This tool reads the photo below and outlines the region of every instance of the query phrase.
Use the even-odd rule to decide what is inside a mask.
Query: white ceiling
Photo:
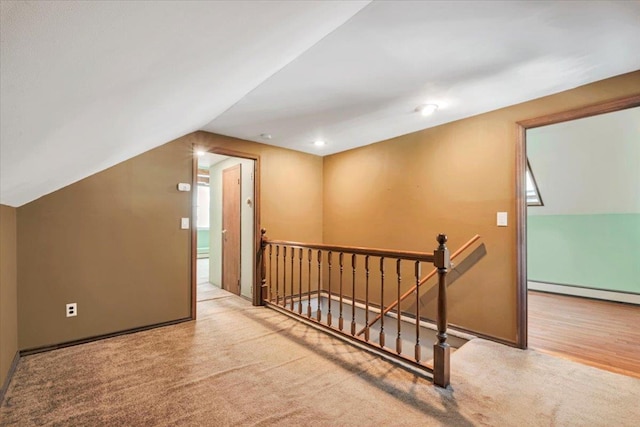
[[[209,131],[321,155],[331,154],[547,95],[640,68],[640,2],[586,2],[566,1],[544,2],[431,1],[391,2],[372,3],[247,95],[231,108],[203,128]],[[437,103],[441,108],[427,119],[414,112],[415,108],[422,103]],[[325,140],[327,145],[320,150],[312,144],[317,139]],[[272,134],[272,140],[260,139],[262,133]]]
[[[500,2],[427,2],[267,1],[42,2],[0,1],[1,90],[0,203],[18,206],[197,129],[201,129],[323,155],[374,142],[556,92],[640,68],[637,42],[640,38],[640,2]],[[426,119],[412,112],[422,102],[437,102],[442,108]],[[328,144],[320,150],[310,143],[321,136]],[[271,133],[272,140],[261,140],[260,133]]]
[[[594,214],[619,213],[640,213],[640,107],[629,109],[582,119],[527,130],[527,154],[544,206],[528,208],[528,215]]]

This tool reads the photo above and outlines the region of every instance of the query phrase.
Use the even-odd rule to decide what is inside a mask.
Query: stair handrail
[[[419,283],[407,291],[397,300],[388,306],[367,325],[360,330],[355,336],[361,336],[365,331],[376,323],[381,317],[385,315],[415,291],[437,273],[437,268],[434,269],[422,279],[421,279]],[[480,235],[477,234],[473,237],[452,254],[450,259],[453,260],[480,238]],[[419,322],[419,319],[415,320]]]
[[[408,251],[388,249],[371,248],[352,246],[323,244],[319,243],[307,243],[292,241],[266,239],[263,239],[264,244],[281,245],[296,249],[313,249],[336,252],[341,252],[347,254],[367,255],[393,259],[401,258],[407,260],[426,262],[432,262],[436,259],[433,253],[426,252]]]
[[[446,234],[442,233],[437,236],[438,247],[431,253],[331,245],[272,240],[266,238],[266,229],[261,229],[260,266],[261,304],[291,316],[300,318],[312,325],[328,330],[340,338],[356,342],[390,358],[419,368],[433,374],[433,384],[447,388],[450,383],[450,346],[447,342],[447,275],[451,266]],[[420,283],[420,262],[432,262],[437,269],[438,282],[437,321],[437,340],[433,345],[432,363],[422,361],[419,322],[415,323],[416,328],[414,357],[402,353],[401,316],[397,319],[395,350],[385,345],[385,331],[381,326],[377,343],[371,342],[367,333],[363,338],[356,335],[356,315],[355,306],[357,263],[358,256],[364,257],[365,282],[365,313],[369,313],[369,273],[371,269],[370,256],[378,258],[380,273],[380,305],[384,308],[385,260],[395,260],[396,268],[395,275],[389,276],[388,284],[395,282],[398,300],[401,296],[401,262],[412,261],[414,268],[413,281]],[[351,299],[351,333],[344,329],[343,278],[350,271],[352,278]],[[332,289],[332,266],[339,275],[337,294],[339,298],[339,313],[337,325],[333,326],[331,309]],[[322,266],[328,267],[327,283],[329,297],[324,321],[319,297],[324,290]],[[318,272],[316,290],[311,289],[312,260]],[[312,315],[311,293],[318,295],[316,315]],[[303,269],[307,275],[307,292],[303,293]],[[351,269],[344,262],[344,254],[351,254]],[[332,264],[332,253],[338,253],[337,265]],[[303,314],[302,307],[306,295],[307,313]],[[273,276],[275,264],[275,282]]]

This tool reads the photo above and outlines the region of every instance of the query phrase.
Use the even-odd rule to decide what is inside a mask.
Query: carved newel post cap
[[[266,248],[267,245],[266,240],[267,242],[266,230],[265,228],[261,228],[261,236],[260,238],[261,242],[261,246],[263,249]],[[278,248],[276,246],[276,253]]]
[[[438,241],[440,245],[444,245],[447,241],[448,239],[446,235],[447,234],[439,234],[437,237],[437,241]]]

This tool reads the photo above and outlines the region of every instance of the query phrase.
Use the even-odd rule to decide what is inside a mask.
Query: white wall
[[[527,153],[544,205],[540,207],[528,207],[528,215],[550,215],[619,214],[640,213],[640,107],[629,109],[527,130]]]
[[[210,189],[211,193],[210,204],[210,256],[209,260],[210,270],[210,283],[221,287],[222,275],[222,170],[240,164],[242,173],[241,198],[241,295],[251,298],[253,286],[254,216],[254,184],[253,180],[254,166],[254,160],[235,158],[229,158],[210,167]],[[249,198],[250,204],[246,203]]]

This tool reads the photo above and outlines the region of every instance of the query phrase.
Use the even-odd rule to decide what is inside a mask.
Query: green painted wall
[[[209,228],[197,228],[197,252],[201,254],[209,252]]]
[[[597,215],[529,215],[527,220],[528,240],[528,280],[574,285],[607,290],[640,293],[640,214],[601,214]]]

